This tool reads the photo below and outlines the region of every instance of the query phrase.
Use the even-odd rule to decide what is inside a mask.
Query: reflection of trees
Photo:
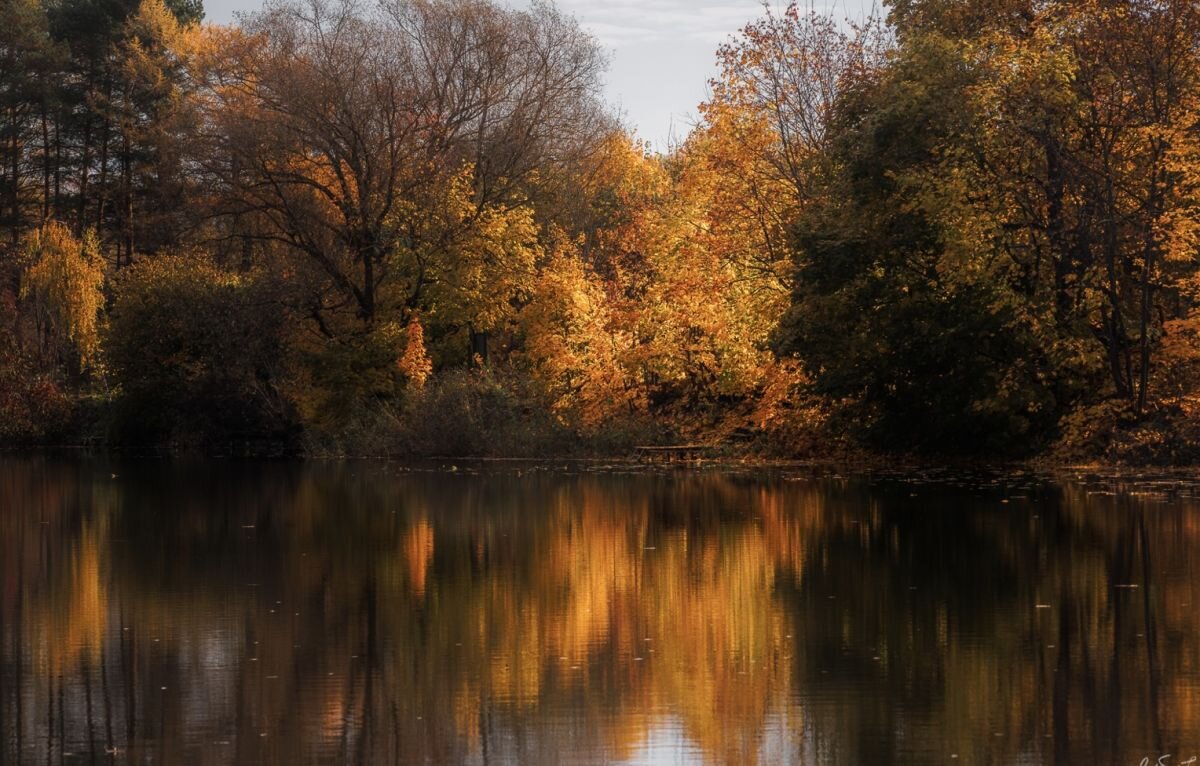
[[[798,687],[823,704],[806,705],[811,730],[828,739],[819,746],[855,762],[926,761],[953,752],[976,762],[1121,763],[1187,745],[1200,722],[1184,700],[1196,682],[1197,623],[1190,613],[1166,606],[1191,602],[1192,579],[1184,572],[1197,537],[1177,526],[1194,510],[1186,505],[1153,508],[1133,498],[1089,495],[1086,487],[1069,485],[1042,494],[1036,507],[1017,500],[1007,505],[948,490],[892,491],[877,489],[862,499],[862,523],[836,524],[833,519],[845,516],[846,492],[826,503],[830,519],[808,550],[803,585],[783,598],[792,604],[800,651]],[[1174,641],[1163,640],[1162,621],[1170,623]],[[857,691],[852,706],[841,696]]]
[[[1136,762],[1145,752],[1176,752],[1200,726],[1200,643],[1189,554],[1200,532],[1191,502],[1164,505],[1130,494],[1100,495],[1082,482],[1036,489],[1037,498],[1000,503],[1005,491],[834,480],[790,482],[723,475],[601,476],[412,474],[370,466],[127,466],[119,482],[105,469],[25,461],[0,465],[0,562],[4,570],[0,760],[56,761],[62,750],[135,761],[560,763],[590,755],[612,760],[633,757],[652,732],[675,731],[716,764],[801,760],[888,764],[958,755],[977,762]]]

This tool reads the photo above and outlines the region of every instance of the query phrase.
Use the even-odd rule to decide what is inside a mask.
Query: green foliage
[[[119,276],[107,344],[108,356],[119,391],[116,432],[121,443],[137,446],[166,444],[219,450],[238,449],[248,441],[284,444],[291,440],[294,415],[277,390],[283,363],[280,345],[282,313],[267,282],[254,275],[233,274],[216,267],[204,254],[192,253],[157,257],[137,262]]]
[[[384,323],[340,337],[300,337],[295,344],[292,376],[289,382],[289,394],[298,402],[304,423],[318,433],[337,433],[358,416],[364,408],[378,402],[390,402],[403,391],[403,371],[398,363],[405,351],[406,333],[404,328],[394,323]]]
[[[163,3],[171,12],[180,24],[186,26],[200,23],[205,16],[202,0],[167,0]]]
[[[824,204],[811,206],[796,225],[797,275],[793,304],[776,338],[780,353],[799,356],[811,376],[815,390],[840,406],[838,423],[874,445],[891,449],[948,452],[1028,449],[1051,423],[1053,395],[1041,381],[1041,357],[1030,328],[1010,303],[1004,275],[988,268],[984,241],[977,252],[957,252],[958,233],[946,222],[945,207],[955,204],[953,192],[940,186],[940,151],[971,125],[960,95],[972,74],[952,48],[934,45],[906,52],[879,83],[867,83],[845,101],[835,150],[841,173]]]

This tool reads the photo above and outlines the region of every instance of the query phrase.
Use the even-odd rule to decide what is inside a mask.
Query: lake
[[[388,463],[251,463],[3,457],[0,468],[0,763],[308,764],[1141,764],[1168,754],[1175,765],[1200,753],[1200,485],[1189,478],[939,472],[853,474],[814,469],[646,469],[616,466],[456,465],[416,469]]]

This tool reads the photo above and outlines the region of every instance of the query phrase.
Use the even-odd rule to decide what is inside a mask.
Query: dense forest
[[[793,7],[764,14],[716,51],[717,71],[692,133],[665,153],[649,151],[600,97],[606,54],[575,20],[546,2],[516,11],[487,0],[276,0],[232,26],[206,25],[197,0],[0,0],[0,418],[0,441],[247,453],[507,456],[620,453],[633,445],[685,441],[772,456],[825,456],[841,450],[1169,462],[1200,461],[1200,8],[1191,0],[891,0],[884,17],[853,24]]]

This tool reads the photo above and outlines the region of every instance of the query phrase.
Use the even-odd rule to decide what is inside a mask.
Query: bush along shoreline
[[[75,401],[53,395],[36,427],[10,421],[0,440],[0,450],[20,452],[69,449],[131,456],[318,459],[373,458],[405,461],[493,459],[510,460],[655,461],[638,448],[688,445],[697,448],[676,463],[788,464],[798,462],[857,465],[1004,465],[1054,469],[1070,466],[1149,468],[1192,468],[1200,465],[1200,434],[1193,420],[1174,408],[1142,419],[1119,405],[1080,415],[1064,429],[1079,429],[1026,453],[883,451],[862,446],[826,417],[817,428],[808,419],[803,433],[785,421],[778,430],[743,428],[730,432],[724,425],[682,433],[665,424],[631,419],[588,430],[562,422],[512,386],[516,381],[485,370],[467,370],[432,376],[421,391],[393,400],[375,399],[341,415],[334,430],[319,432],[304,429],[295,410],[263,429],[264,418],[246,401],[224,410],[214,402],[211,418],[181,418],[153,432],[119,396]]]

